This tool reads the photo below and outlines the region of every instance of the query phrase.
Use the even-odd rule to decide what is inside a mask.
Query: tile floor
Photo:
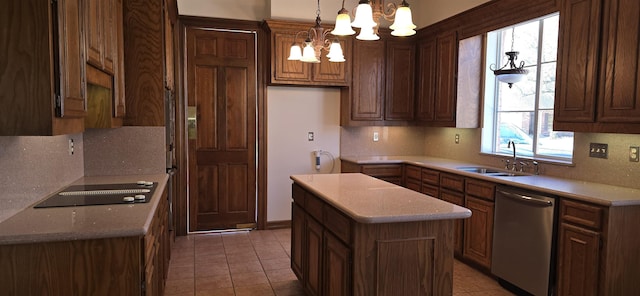
[[[216,234],[201,234],[177,237],[173,249],[165,291],[165,296],[202,295],[219,296],[234,295],[238,296],[245,295],[257,296],[266,295],[288,296],[305,295],[297,279],[290,268],[290,229],[262,231],[235,232]],[[513,295],[503,289],[491,278],[456,260],[454,264],[454,296],[496,295]]]

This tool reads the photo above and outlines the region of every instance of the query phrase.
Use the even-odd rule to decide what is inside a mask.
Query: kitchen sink
[[[456,169],[468,172],[486,175],[499,177],[504,176],[523,176],[527,174],[516,172],[514,172],[503,170],[487,167],[458,167]]]

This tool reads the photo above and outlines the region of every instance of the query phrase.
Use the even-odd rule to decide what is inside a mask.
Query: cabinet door
[[[114,64],[117,58],[117,31],[118,27],[116,22],[117,20],[117,16],[118,0],[100,0],[103,8],[102,13],[103,28],[102,61],[103,71],[113,75],[114,71]]]
[[[292,61],[288,60],[290,49],[295,40],[296,32],[276,32],[272,34],[272,50],[271,64],[272,74],[271,83],[310,83],[311,79],[310,64],[299,61]]]
[[[346,296],[352,295],[351,290],[351,253],[350,249],[328,231],[325,231],[324,252],[324,271],[323,294],[321,295],[337,296],[341,295]]]
[[[113,0],[113,4],[115,7],[115,21],[114,25],[115,31],[114,35],[115,39],[114,50],[116,55],[113,66],[114,78],[113,82],[114,86],[113,94],[114,98],[114,102],[113,117],[122,118],[125,116],[125,107],[126,103],[125,94],[125,78],[124,55],[123,14],[123,0]]]
[[[595,115],[598,63],[598,57],[600,34],[601,5],[602,1],[598,0],[563,0],[561,10],[560,26],[558,50],[558,56],[555,103],[554,108],[554,121],[563,122],[593,122]]]
[[[583,296],[598,295],[599,249],[600,234],[592,231],[570,225],[565,223],[561,223],[559,233],[560,236],[558,262],[558,295],[578,295]]]
[[[418,85],[417,90],[417,105],[416,118],[421,121],[433,121],[435,114],[434,110],[435,104],[435,92],[436,70],[436,39],[432,39],[422,43],[418,47],[418,64],[419,62],[417,81]]]
[[[385,75],[384,71],[385,63],[385,45],[383,41],[376,41],[376,42],[356,40],[354,44],[353,65],[353,74],[351,104],[351,120],[375,121],[384,119],[383,106],[385,91]]]
[[[464,225],[464,219],[458,219],[455,221],[454,232],[454,251],[456,255],[461,255],[463,252]],[[440,194],[440,198],[445,201],[452,203],[456,205],[463,206],[465,205],[464,200],[464,196],[462,193],[449,191],[447,190],[442,190]]]
[[[81,13],[79,0],[57,0],[58,8],[58,38],[57,42],[58,48],[53,52],[57,52],[59,64],[59,72],[53,75],[59,75],[59,79],[54,79],[60,88],[59,94],[61,101],[57,102],[56,112],[59,117],[64,117],[77,118],[85,116],[86,112],[85,91],[85,67],[82,58],[84,54],[83,45],[80,41],[81,31]]]
[[[350,74],[352,58],[349,55],[352,51],[350,39],[340,39],[339,41],[343,50],[343,55],[344,53],[346,62],[330,62],[327,56],[328,52],[323,50],[320,58],[321,63],[312,65],[313,71],[313,76],[312,78],[313,84],[324,85],[347,86],[349,81],[348,78]]]
[[[101,58],[103,47],[103,32],[104,28],[103,21],[103,15],[104,9],[102,0],[85,0],[85,27],[86,59],[88,63],[100,69],[102,68],[102,62]]]
[[[475,198],[470,196],[466,196],[465,207],[471,210],[472,214],[464,223],[464,240],[463,257],[473,261],[487,268],[491,268],[492,238],[493,227],[494,207],[494,203]]]
[[[604,16],[603,38],[606,42],[602,51],[602,61],[606,61],[603,72],[605,76],[604,83],[604,93],[600,100],[598,122],[629,123],[640,123],[640,44],[637,37],[640,32],[640,2],[636,0],[613,0],[604,2],[608,4],[608,15]]]
[[[387,41],[386,70],[386,95],[385,120],[413,120],[414,108],[414,80],[415,48],[413,43],[393,41]]]
[[[323,295],[321,289],[322,276],[323,242],[323,226],[307,215],[306,222],[306,230],[305,234],[306,236],[305,242],[306,258],[309,261],[302,263],[305,269],[304,284],[305,291],[310,295]]]
[[[435,76],[436,82],[435,105],[434,109],[435,111],[434,120],[438,122],[445,122],[451,126],[455,126],[456,98],[457,49],[457,31],[453,31],[441,34],[437,37],[436,52],[436,72]]]
[[[302,209],[294,203],[292,203],[292,213],[291,236],[291,267],[293,271],[301,282],[304,282],[303,273],[303,266],[304,232],[305,232],[304,223],[305,215]]]

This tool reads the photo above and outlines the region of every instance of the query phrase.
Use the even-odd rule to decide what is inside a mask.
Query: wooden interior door
[[[256,67],[255,32],[228,32],[196,27],[186,27],[187,90],[188,109],[189,191],[189,231],[200,231],[237,228],[242,228],[255,224],[256,196]]]

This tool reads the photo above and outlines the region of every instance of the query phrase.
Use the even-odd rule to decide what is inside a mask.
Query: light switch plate
[[[608,144],[598,143],[590,143],[589,154],[590,157],[607,159],[608,157]]]

